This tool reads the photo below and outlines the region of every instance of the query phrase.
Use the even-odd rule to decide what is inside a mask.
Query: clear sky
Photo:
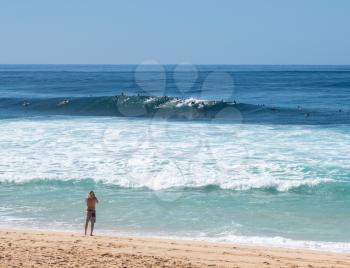
[[[196,64],[350,64],[350,0],[344,0],[186,0],[127,0],[123,1],[113,0],[0,0],[0,63],[45,63],[138,64],[148,60],[155,60],[162,64],[186,62]]]

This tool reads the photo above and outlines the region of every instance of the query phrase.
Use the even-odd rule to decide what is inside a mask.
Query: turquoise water
[[[214,121],[197,123],[136,119],[77,117],[50,118],[26,118],[1,120],[0,141],[2,160],[0,167],[0,198],[2,202],[0,208],[1,225],[62,230],[81,230],[84,219],[84,197],[89,190],[93,189],[100,200],[98,208],[98,232],[174,237],[229,242],[251,242],[277,245],[346,250],[350,249],[350,228],[348,224],[350,217],[350,158],[347,152],[350,145],[349,126],[294,126],[226,124]]]
[[[28,228],[73,231],[83,231],[84,217],[84,200],[88,191],[94,190],[100,202],[98,206],[96,232],[117,235],[133,235],[195,239],[220,242],[257,244],[350,252],[350,90],[350,66],[193,66],[189,70],[174,66],[160,66],[46,65],[0,65],[0,228]]]

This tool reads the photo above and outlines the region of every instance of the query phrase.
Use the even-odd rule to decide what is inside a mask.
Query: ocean
[[[232,243],[239,243],[350,252],[350,66],[241,66],[219,65],[198,66],[184,64],[173,65],[0,65],[0,227],[83,232],[85,198],[88,191],[94,190],[98,198],[96,233],[174,238]]]

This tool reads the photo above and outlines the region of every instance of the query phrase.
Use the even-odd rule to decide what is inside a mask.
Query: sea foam
[[[347,135],[330,129],[322,131],[314,127],[307,127],[247,125],[234,125],[215,123],[201,123],[189,124],[185,122],[171,122],[164,120],[137,120],[97,118],[57,118],[48,120],[33,119],[1,121],[0,142],[2,156],[0,181],[24,182],[34,180],[81,180],[88,179],[128,187],[146,187],[156,190],[178,187],[200,187],[215,185],[223,189],[242,190],[272,188],[278,191],[286,191],[304,186],[310,187],[345,180],[349,172],[350,160],[345,149],[350,147],[350,140]],[[338,152],[331,160],[325,153],[326,148],[332,148],[328,153]]]

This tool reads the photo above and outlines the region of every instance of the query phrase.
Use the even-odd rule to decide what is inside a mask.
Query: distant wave
[[[194,120],[212,120],[212,119],[229,121],[241,123],[248,122],[258,123],[260,122],[290,124],[309,124],[350,123],[350,115],[344,111],[317,111],[303,110],[297,107],[294,109],[279,107],[270,107],[262,105],[255,105],[242,103],[222,101],[200,100],[192,98],[184,99],[174,97],[134,96],[129,96],[119,95],[117,96],[60,98],[40,98],[32,99],[4,98],[0,99],[0,116],[4,117],[13,116],[52,115],[93,116],[141,117],[153,117],[171,119]]]

